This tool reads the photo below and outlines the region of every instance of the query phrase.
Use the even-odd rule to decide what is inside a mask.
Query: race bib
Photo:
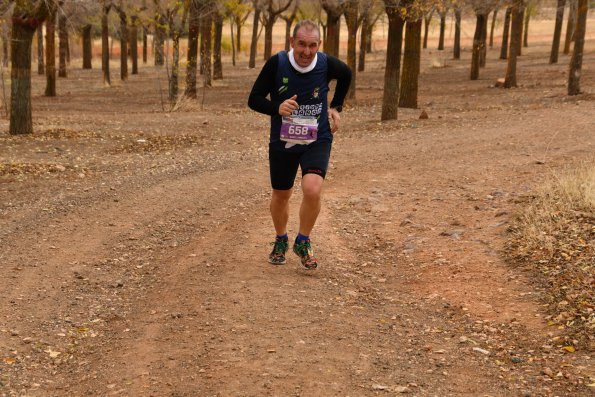
[[[318,122],[316,117],[308,116],[297,116],[291,115],[282,117],[282,123],[280,133],[280,140],[293,144],[298,144],[305,145],[317,141]]]

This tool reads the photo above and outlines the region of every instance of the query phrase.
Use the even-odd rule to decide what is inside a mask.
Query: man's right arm
[[[275,81],[278,65],[278,56],[274,55],[266,62],[257,79],[254,84],[249,96],[248,105],[252,110],[272,116],[279,114],[279,107],[281,103],[272,101],[266,97],[275,89]]]

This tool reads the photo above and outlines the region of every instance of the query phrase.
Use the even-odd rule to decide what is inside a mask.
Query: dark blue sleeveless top
[[[286,51],[282,51],[277,54],[279,60],[275,82],[275,88],[271,93],[271,100],[281,102],[296,95],[299,108],[292,114],[318,117],[318,136],[317,141],[332,141],[333,137],[330,131],[330,126],[328,118],[328,67],[326,54],[318,52],[316,66],[312,71],[305,73],[299,73],[291,65]],[[276,115],[271,117],[270,143],[284,148],[285,142],[280,141],[281,115]],[[296,145],[288,150],[303,150],[308,145]]]

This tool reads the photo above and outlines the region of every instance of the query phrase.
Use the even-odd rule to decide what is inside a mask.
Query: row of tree
[[[493,32],[498,10],[505,9],[505,14],[500,58],[508,60],[504,87],[516,87],[516,67],[523,40],[526,46],[529,17],[540,1],[533,0],[277,0],[0,0],[0,14],[5,16],[4,23],[11,30],[11,95],[10,134],[32,133],[31,102],[31,54],[33,37],[37,31],[38,72],[47,75],[46,96],[56,95],[55,34],[57,24],[59,35],[59,76],[65,77],[69,51],[68,34],[74,31],[82,37],[83,68],[91,68],[92,43],[95,32],[101,34],[103,81],[110,85],[110,35],[120,41],[120,79],[128,79],[128,61],[132,62],[132,74],[138,73],[138,43],[142,40],[142,60],[147,63],[148,35],[154,36],[152,41],[155,65],[166,66],[169,79],[169,95],[172,102],[177,99],[180,70],[180,38],[188,37],[185,97],[197,97],[197,74],[202,73],[204,86],[209,86],[212,79],[223,78],[221,55],[223,25],[228,20],[231,36],[232,64],[236,65],[236,54],[242,47],[242,28],[252,15],[252,38],[250,44],[248,66],[255,68],[259,37],[264,29],[264,59],[271,57],[273,45],[273,28],[280,18],[285,22],[285,49],[289,47],[290,30],[297,19],[309,18],[318,21],[322,27],[324,51],[338,57],[342,17],[347,28],[347,62],[354,74],[365,70],[365,56],[371,51],[372,33],[378,20],[386,15],[389,24],[382,115],[383,120],[397,118],[398,107],[416,107],[422,42],[426,48],[429,23],[434,13],[440,14],[439,49],[444,49],[444,33],[447,14],[452,11],[455,21],[453,58],[460,59],[461,19],[463,12],[472,12],[476,19],[471,61],[470,79],[478,79],[480,69],[486,63],[487,31],[490,12],[493,16],[489,44],[493,46]],[[580,93],[580,75],[588,9],[588,0],[568,0],[570,7],[568,29],[575,42],[570,63],[568,94],[573,95]],[[557,62],[566,0],[556,0],[556,20],[550,62]],[[347,98],[355,98],[356,84],[354,79]],[[164,49],[166,41],[172,41],[171,59]],[[400,67],[404,40],[403,72]],[[45,40],[41,29],[44,24],[46,33]],[[425,21],[425,28],[422,41],[422,27]],[[357,48],[359,32],[359,59]]]

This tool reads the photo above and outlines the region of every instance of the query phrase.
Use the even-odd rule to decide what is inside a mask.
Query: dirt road
[[[322,267],[313,273],[302,270],[293,256],[284,267],[266,264],[272,230],[268,214],[267,119],[246,109],[245,99],[256,71],[239,70],[207,93],[205,109],[187,102],[173,114],[161,111],[158,77],[151,67],[110,89],[101,86],[95,72],[75,71],[56,100],[35,96],[36,135],[28,137],[0,136],[2,171],[0,175],[0,301],[0,396],[35,396],[98,395],[147,396],[357,396],[390,395],[443,396],[585,396],[592,392],[595,374],[591,351],[566,352],[563,332],[548,326],[537,289],[522,270],[504,263],[501,252],[509,219],[539,182],[557,170],[595,159],[595,109],[592,93],[570,99],[564,96],[565,65],[544,65],[546,47],[534,47],[524,58],[518,74],[523,86],[512,91],[489,88],[504,71],[503,63],[491,61],[477,82],[467,81],[467,60],[440,68],[423,68],[421,102],[431,119],[418,121],[419,110],[402,110],[398,121],[379,123],[382,77],[381,54],[370,60],[368,71],[359,75],[358,102],[344,112],[344,126],[335,143],[323,210],[312,239]],[[583,87],[593,87],[593,75],[585,73]],[[291,234],[297,230],[294,210],[290,226]],[[297,189],[292,201],[297,207],[301,193]],[[40,93],[44,83],[37,79],[33,84]]]

